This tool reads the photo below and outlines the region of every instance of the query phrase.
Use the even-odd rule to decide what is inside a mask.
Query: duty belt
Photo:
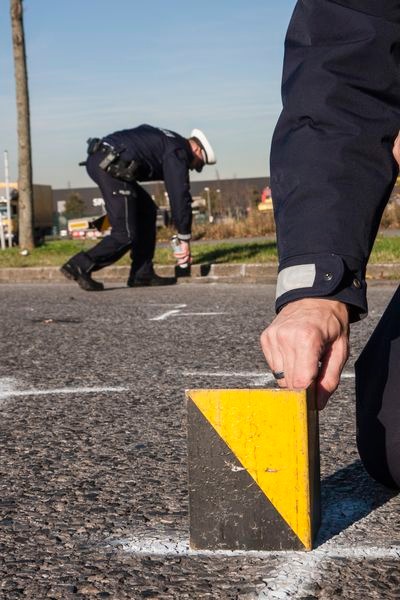
[[[106,154],[99,164],[99,167],[114,177],[129,182],[135,181],[140,164],[136,160],[127,161],[120,158],[121,153],[124,151],[124,148],[118,149],[115,148],[107,142],[98,138],[89,138],[87,142],[88,144],[88,154],[91,155],[97,152],[102,152]]]
[[[99,151],[105,152],[108,151],[112,151],[118,154],[120,153],[112,146],[103,140],[98,138],[89,138],[87,141],[88,146],[87,151],[89,155],[91,155]]]

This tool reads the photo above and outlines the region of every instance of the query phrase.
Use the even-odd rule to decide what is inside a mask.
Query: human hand
[[[181,266],[191,264],[192,260],[190,247],[190,243],[186,241],[179,240],[179,248],[180,248],[179,252],[174,251],[174,255],[176,259],[178,266]]]
[[[394,142],[393,149],[392,149],[394,157],[398,164],[400,165],[400,131]]]
[[[338,387],[341,372],[347,360],[349,351],[349,318],[347,305],[334,300],[313,298],[304,298],[290,303],[283,307],[273,321],[261,334],[261,346],[268,364],[273,372],[284,372],[284,378],[276,381],[280,387],[292,389],[306,389],[316,380],[317,404],[319,411],[324,408],[330,396]]]

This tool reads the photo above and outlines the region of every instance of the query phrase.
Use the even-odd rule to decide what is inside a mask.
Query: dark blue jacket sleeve
[[[167,153],[163,161],[163,173],[165,186],[168,194],[171,207],[172,218],[178,233],[182,235],[182,239],[190,239],[192,219],[192,211],[191,207],[192,199],[190,192],[190,186],[188,168],[186,154],[183,150],[176,149]]]
[[[400,126],[400,0],[298,0],[286,37],[282,93],[283,110],[274,133],[271,152],[271,183],[277,229],[279,268],[276,310],[290,301],[305,297],[326,297],[338,299],[351,305],[353,321],[367,312],[365,274],[366,266],[384,208],[387,202],[397,174],[397,166],[392,156],[392,145]]]

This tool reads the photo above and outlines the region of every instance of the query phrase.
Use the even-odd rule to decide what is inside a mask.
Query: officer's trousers
[[[400,287],[399,287],[356,363],[356,404],[357,426],[357,443],[360,456],[365,467],[372,477],[389,487],[400,488]]]
[[[112,264],[124,255],[127,251],[131,252],[132,265],[129,278],[133,279],[137,275],[143,278],[149,277],[153,272],[153,262],[156,240],[156,221],[157,209],[156,205],[148,193],[136,182],[124,182],[113,177],[99,167],[99,163],[104,158],[104,154],[99,151],[88,157],[87,166],[87,171],[89,175],[101,190],[111,227],[111,234],[105,237],[94,247],[86,252],[77,254],[74,259],[85,272],[95,271]]]

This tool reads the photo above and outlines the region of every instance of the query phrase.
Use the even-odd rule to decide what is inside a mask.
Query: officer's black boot
[[[104,288],[103,284],[92,279],[89,271],[85,270],[81,264],[79,258],[84,253],[80,253],[73,257],[66,263],[61,267],[60,271],[66,278],[71,279],[76,281],[80,287],[86,291],[102,291]]]
[[[171,285],[176,284],[176,277],[162,277],[156,274],[152,266],[148,267],[145,265],[138,271],[136,273],[134,269],[131,270],[127,283],[128,287],[162,286]]]

